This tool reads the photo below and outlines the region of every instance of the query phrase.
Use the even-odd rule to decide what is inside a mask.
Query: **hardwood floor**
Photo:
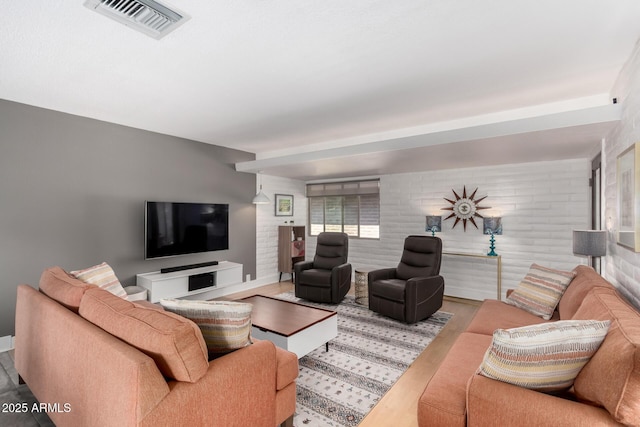
[[[416,360],[359,425],[361,427],[399,426],[406,427],[417,427],[417,402],[426,385],[446,355],[456,338],[467,326],[473,317],[481,302],[446,297],[441,310],[454,314],[447,324],[434,340]],[[293,284],[289,282],[281,282],[227,296],[223,299],[233,300],[257,294],[272,296],[293,290]],[[352,287],[350,294],[355,293]]]

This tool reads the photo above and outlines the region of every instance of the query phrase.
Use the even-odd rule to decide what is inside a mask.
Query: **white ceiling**
[[[192,16],[188,22],[159,41],[136,32],[83,7],[83,0],[67,1],[23,0],[4,2],[0,28],[0,98],[255,153],[257,161],[237,165],[237,169],[309,180],[325,178],[592,156],[619,116],[619,105],[611,105],[613,83],[640,36],[640,2],[636,0],[430,0],[317,0],[248,1],[172,0],[168,3]]]

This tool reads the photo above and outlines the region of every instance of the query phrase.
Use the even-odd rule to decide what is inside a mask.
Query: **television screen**
[[[154,202],[147,201],[145,215],[145,258],[147,259],[221,250],[225,250],[229,248],[228,229],[228,220],[229,204]]]

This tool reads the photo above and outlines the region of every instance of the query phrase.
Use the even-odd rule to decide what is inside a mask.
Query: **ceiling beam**
[[[357,144],[292,153],[260,158],[255,160],[236,163],[236,170],[242,172],[257,173],[271,168],[323,160],[374,153],[379,153],[467,141],[480,140],[499,137],[585,125],[618,121],[621,119],[621,104],[608,104],[529,117],[501,120],[474,125],[457,127],[441,130],[418,132],[405,136],[385,138],[381,137],[373,141]]]

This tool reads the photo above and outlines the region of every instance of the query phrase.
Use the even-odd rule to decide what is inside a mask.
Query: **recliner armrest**
[[[444,282],[444,280],[442,276],[438,275],[437,276],[425,277],[414,277],[407,280],[407,286],[411,286],[429,284],[438,285]]]
[[[386,269],[373,270],[368,273],[368,283],[370,284],[377,280],[386,280],[395,278],[396,274],[396,268],[384,268]]]
[[[295,264],[294,265],[294,271],[296,275],[296,276],[301,272],[305,270],[308,270],[313,268],[313,261],[302,261]]]
[[[296,286],[300,284],[300,277],[302,272],[313,268],[313,262],[311,261],[302,261],[295,264],[294,265],[294,278],[295,284]]]
[[[350,263],[344,263],[333,268],[331,274],[332,279],[331,279],[333,283],[343,283],[348,280],[350,282],[351,277],[352,267]]]
[[[405,288],[407,294],[411,293],[417,296],[418,301],[431,296],[441,288],[444,286],[444,278],[439,275],[438,276],[424,277],[417,277],[407,280]]]
[[[444,278],[441,276],[433,276],[429,277],[413,277],[406,282],[405,291],[408,298],[411,295],[415,295],[416,301],[414,302],[419,302],[429,298],[444,288]]]
[[[405,284],[405,321],[409,323],[414,323],[422,318],[424,318],[425,314],[431,315],[437,311],[442,305],[444,290],[444,278],[438,275],[430,277],[418,277],[407,280]],[[418,309],[419,305],[423,307],[420,311]]]

